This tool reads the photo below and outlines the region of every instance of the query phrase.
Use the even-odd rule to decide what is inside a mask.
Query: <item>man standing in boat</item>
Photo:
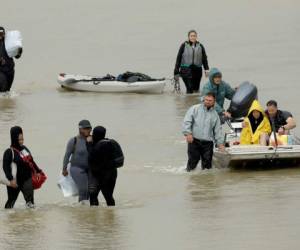
[[[277,132],[281,135],[285,134],[289,134],[290,130],[294,129],[296,127],[296,123],[295,120],[290,112],[281,110],[278,109],[277,101],[271,100],[267,102],[267,109],[265,113],[269,119],[271,124],[274,123],[275,128]]]
[[[204,102],[197,105],[192,106],[187,112],[184,119],[183,124],[183,133],[186,138],[188,145],[188,156],[187,171],[190,171],[196,168],[201,158],[202,165],[202,169],[210,169],[212,166],[212,162],[214,143],[215,142],[219,149],[219,150],[224,151],[224,136],[222,130],[220,121],[219,116],[214,107],[215,105],[215,93],[207,93],[204,98]]]

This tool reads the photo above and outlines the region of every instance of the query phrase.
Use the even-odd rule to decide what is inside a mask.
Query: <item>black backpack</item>
[[[101,157],[97,160],[101,162],[99,162],[95,164],[91,164],[91,169],[94,174],[97,174],[101,169],[114,168],[119,168],[123,166],[124,164],[124,157],[123,152],[119,143],[112,139],[106,139],[102,140],[97,143],[98,153],[102,155],[103,156],[97,155]],[[111,152],[107,152],[107,148],[108,148],[112,151]]]
[[[111,164],[116,168],[118,168],[123,167],[125,158],[121,147],[119,143],[116,141],[112,139],[109,139],[109,140],[111,143],[113,148],[112,159],[113,163]]]

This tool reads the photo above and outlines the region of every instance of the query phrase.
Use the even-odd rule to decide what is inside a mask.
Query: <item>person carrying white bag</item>
[[[0,92],[6,92],[10,91],[12,85],[14,80],[15,72],[15,67],[14,58],[18,59],[21,57],[23,50],[21,33],[18,31],[10,31],[6,32],[4,28],[0,26]]]
[[[61,190],[63,194],[64,197],[71,197],[78,196],[78,190],[77,186],[74,181],[70,174],[66,176],[65,176],[61,174],[58,181],[58,186]],[[68,170],[69,172],[69,168],[68,166]]]

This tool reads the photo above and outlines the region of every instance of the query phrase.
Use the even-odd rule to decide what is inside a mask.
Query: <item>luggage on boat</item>
[[[230,106],[228,110],[231,114],[233,119],[234,118],[238,118],[246,116],[251,105],[254,100],[257,99],[257,88],[255,85],[248,82],[243,82],[239,87],[235,93],[231,101]]]
[[[146,81],[151,81],[155,80],[153,79],[149,76],[145,74],[136,72],[130,72],[128,71],[124,73],[119,75],[117,78],[118,81],[126,82],[131,83],[129,82]]]
[[[276,141],[277,139],[277,146],[295,145],[299,145],[300,141],[298,140],[300,139],[293,135],[279,135],[277,132],[276,135],[276,140],[275,141],[274,133],[272,132],[269,143],[270,145],[275,147],[276,145]]]
[[[20,47],[21,49],[22,47],[22,37],[20,31],[7,31],[5,35],[5,46],[7,53],[10,58],[12,58],[18,55]]]
[[[292,143],[290,139],[289,141],[289,135],[278,135],[280,134],[276,133],[276,139],[275,141],[274,133],[272,133],[270,137],[269,145],[270,143],[270,145],[275,147],[275,146],[282,146],[291,145]],[[276,141],[277,141],[277,145],[276,145]]]

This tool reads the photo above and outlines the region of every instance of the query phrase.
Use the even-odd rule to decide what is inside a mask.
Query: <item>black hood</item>
[[[11,141],[11,146],[14,147],[19,148],[22,146],[19,143],[19,135],[22,134],[23,134],[23,132],[22,128],[18,126],[15,126],[10,129]]]
[[[106,134],[106,130],[105,128],[101,126],[98,126],[94,128],[93,131],[93,143],[95,144],[99,142],[100,140],[104,139]]]

